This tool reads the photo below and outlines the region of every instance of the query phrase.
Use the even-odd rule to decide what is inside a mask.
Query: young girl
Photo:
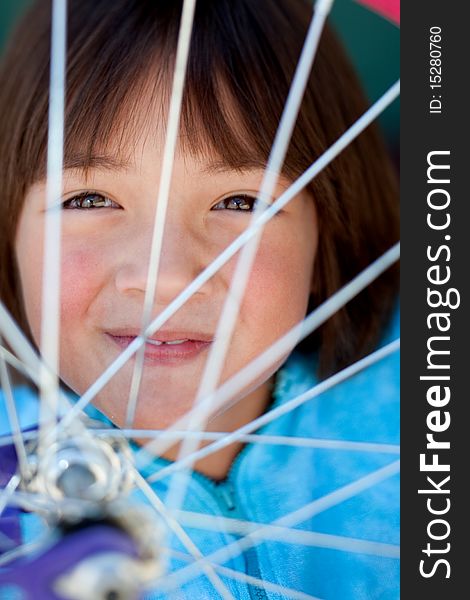
[[[71,0],[68,9],[67,87],[62,214],[60,376],[64,384],[80,396],[140,333],[152,233],[182,3],[172,0]],[[152,317],[157,315],[249,225],[268,157],[311,16],[311,3],[301,0],[197,0],[179,132]],[[218,576],[234,598],[289,598],[289,589],[324,598],[398,598],[398,564],[386,549],[398,543],[397,477],[390,477],[332,504],[292,523],[281,519],[393,462],[388,454],[236,443],[195,463],[183,510],[282,527],[265,541],[221,561],[225,567],[286,589],[285,593],[223,573]],[[397,190],[393,171],[374,128],[368,129],[266,225],[219,382],[225,382],[390,247],[398,239]],[[45,214],[50,12],[50,2],[38,0],[21,23],[4,58],[0,78],[0,167],[2,215],[0,247],[1,299],[37,346],[41,336],[42,251]],[[296,348],[231,399],[232,407],[211,417],[208,430],[231,431],[308,390],[320,380],[354,362],[396,336],[397,269],[390,269]],[[238,257],[233,258],[145,343],[144,367],[133,425],[137,429],[165,429],[185,414],[193,404]],[[346,383],[263,427],[258,434],[398,443],[397,357],[389,357]],[[270,203],[282,194],[367,108],[354,75],[333,33],[325,28],[280,178]],[[124,427],[134,358],[119,371],[94,400],[94,406],[116,426]],[[239,537],[229,527],[207,532],[202,525],[187,531],[205,557]],[[172,597],[219,598],[212,578],[202,575],[187,580]],[[143,475],[152,476],[178,456],[177,446],[147,465]],[[155,492],[164,499],[171,478],[164,477],[152,484]],[[384,545],[382,551],[355,543],[355,538]],[[287,536],[286,528],[294,526],[308,537]],[[31,538],[27,517],[22,520],[25,539]],[[176,558],[170,567],[176,571],[187,563]],[[341,537],[353,538],[346,553]],[[149,598],[163,597],[157,586]],[[34,402],[28,395],[24,411]]]

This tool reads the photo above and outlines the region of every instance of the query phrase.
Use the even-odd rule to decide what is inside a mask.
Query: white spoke
[[[142,325],[142,336],[149,323],[157,287],[157,281],[169,195],[179,128],[185,78],[190,45],[196,0],[184,0],[181,19],[169,112],[168,116],[167,131],[163,154],[161,174],[154,225],[144,302]],[[145,343],[138,350],[132,376],[126,421],[127,426],[132,426],[137,403],[144,362]]]
[[[62,193],[64,134],[65,82],[67,0],[53,0],[52,8],[51,55],[48,128],[46,201],[46,209],[44,239],[44,262],[42,296],[41,353],[46,366],[42,367],[40,373],[40,395],[41,399],[39,452],[46,448],[45,436],[52,433],[57,416],[59,403],[59,383],[58,379],[59,363],[60,284],[61,250],[61,207],[59,203]]]
[[[163,503],[154,491],[139,473],[135,472],[134,476],[136,483],[139,488],[146,496],[158,514],[162,516],[186,548],[196,560],[200,567],[205,573],[215,588],[221,595],[224,600],[235,600],[215,572],[212,566],[208,564],[200,551],[178,522],[171,516]]]
[[[4,488],[0,490],[0,517],[5,509],[8,505],[11,499],[19,485],[21,481],[20,477],[17,475],[13,475],[10,479],[8,483]]]
[[[366,540],[347,537],[272,525],[268,525],[258,522],[241,520],[207,514],[190,512],[179,510],[175,514],[179,522],[186,527],[215,531],[221,530],[231,533],[246,536],[258,529],[264,528],[265,534],[265,540],[268,540],[300,545],[326,548],[349,552],[359,553],[391,558],[399,558],[399,546]]]
[[[309,77],[324,24],[334,0],[318,0],[315,5],[315,9],[289,93],[260,189],[259,196],[262,200],[272,196],[279,177]],[[220,317],[214,342],[210,352],[197,395],[197,403],[214,390],[219,380],[233,331],[256,253],[261,235],[261,230],[244,247],[237,262],[235,273]],[[251,223],[252,225],[263,211],[263,203],[255,208]],[[184,457],[195,445],[182,446],[180,455]]]
[[[244,247],[237,261],[235,272],[222,309],[215,335],[196,396],[195,405],[199,405],[204,416],[199,422],[190,418],[188,422],[188,431],[203,427],[210,413],[213,399],[212,393],[220,380],[226,357],[238,317],[240,308],[262,235],[262,229]],[[260,199],[269,201],[275,189],[281,171],[309,77],[324,24],[332,4],[332,0],[318,0],[315,5],[315,9],[293,80],[270,155],[259,193]],[[183,504],[192,465],[188,463],[187,470],[171,480],[168,501],[169,507],[177,509]],[[199,446],[200,439],[187,437],[181,446],[178,456],[179,460],[193,453]],[[262,201],[255,209],[250,224],[254,223],[264,209]]]
[[[38,434],[37,430],[34,430],[30,431],[23,431],[21,432],[23,439],[25,442],[37,438]],[[2,435],[0,438],[0,447],[14,443],[14,439],[13,435]]]
[[[399,461],[394,462],[344,486],[274,521],[271,525],[286,527],[292,527],[343,502],[348,499],[353,497],[375,485],[399,473]],[[237,556],[245,550],[264,541],[268,525],[266,525],[253,532],[249,535],[234,543],[230,544],[206,557],[206,560],[223,564],[227,560]],[[166,579],[172,582],[173,586],[182,585],[198,574],[198,563],[183,568]]]
[[[309,438],[285,435],[247,434],[238,436],[237,441],[245,443],[295,447],[338,450],[390,454],[400,454],[400,445],[380,443],[327,439],[319,438]],[[178,441],[188,437],[198,437],[204,441],[216,441],[224,438],[234,432],[193,431],[183,430],[179,431],[127,429],[120,430],[106,429],[92,430],[96,436],[143,439],[148,438],[157,438],[174,441]]]
[[[39,375],[41,367],[41,360],[23,333],[14,321],[12,317],[3,304],[0,301],[0,332],[2,336],[20,359],[30,373],[32,379],[35,383],[39,383]]]
[[[0,558],[0,567],[4,566],[8,566],[8,563],[21,557],[30,555],[41,548],[43,545],[43,540],[33,542],[29,543],[16,547],[12,550],[1,555]]]
[[[60,503],[55,503],[48,497],[44,495],[33,493],[15,491],[15,492],[11,494],[8,501],[11,506],[16,506],[28,511],[39,513],[42,512],[46,515],[53,515],[57,514],[57,509],[60,505]],[[76,503],[78,508],[82,508],[80,503],[74,500],[68,500],[68,508],[70,508],[70,504]]]
[[[8,349],[1,345],[0,346],[0,355],[2,359],[17,371],[28,378],[33,380],[34,376],[31,371],[26,364],[21,361],[11,353]]]
[[[300,600],[320,600],[319,598],[306,594],[305,593],[272,583],[223,566],[214,563],[210,563],[213,568],[218,572],[233,579],[247,583],[266,590],[267,591],[271,591],[292,598]],[[192,562],[193,558],[188,555],[172,549],[166,549],[170,555],[177,559],[187,562]],[[159,580],[156,584],[165,587],[165,579]]]
[[[399,346],[399,339],[367,356],[316,385],[311,389],[281,405],[265,413],[256,419],[241,427],[222,439],[203,448],[194,453],[191,457],[187,457],[180,462],[176,462],[158,471],[148,478],[148,482],[155,482],[187,465],[184,463],[190,459],[194,461],[209,455],[238,440],[238,435],[252,432],[287,413],[359,372],[398,350]]]
[[[264,579],[263,580],[232,569],[215,564],[214,567],[217,572],[228,577],[262,589],[268,592],[279,594],[283,597],[291,598],[294,600],[321,600],[318,598],[300,591],[294,590],[268,581]]]
[[[261,214],[254,224],[249,227],[233,242],[207,267],[192,282],[174,301],[153,320],[147,328],[144,336],[137,337],[105,370],[102,374],[88,389],[74,407],[61,421],[60,428],[66,427],[87,406],[109,381],[126,363],[145,342],[145,338],[154,334],[172,316],[221,268],[276,214],[293,198],[325,167],[398,97],[400,88],[398,81],[373,105],[300,177],[265,211]]]
[[[24,369],[35,385],[40,386],[40,374],[42,370],[47,370],[48,366],[38,355],[29,341],[14,321],[12,317],[3,304],[0,301],[0,333],[5,339],[17,355],[24,366]],[[60,399],[65,410],[71,407],[71,402],[59,389]],[[8,351],[3,349],[2,353],[8,361],[11,355]],[[13,358],[13,363],[18,359]]]
[[[85,515],[96,512],[97,506],[96,501],[82,499],[65,496],[60,499],[53,499],[49,495],[36,492],[20,491],[16,491],[10,495],[9,500],[10,505],[17,506],[28,511],[39,513],[42,512],[45,517],[52,516],[55,520],[58,515],[65,514],[69,515],[73,514],[74,519],[78,515]]]
[[[36,439],[38,436],[37,430],[33,430],[31,431],[22,431],[21,434],[25,442]],[[0,448],[3,446],[8,446],[14,443],[14,439],[12,435],[2,435],[0,438]]]
[[[27,456],[23,438],[21,432],[20,422],[16,408],[14,397],[7,366],[2,354],[0,357],[0,381],[6,404],[6,408],[12,432],[13,439],[19,467],[23,478],[28,475],[29,470]]]

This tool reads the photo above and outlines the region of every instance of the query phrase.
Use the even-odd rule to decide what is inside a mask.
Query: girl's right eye
[[[86,192],[75,196],[63,202],[62,207],[65,209],[76,209],[83,210],[107,208],[120,208],[122,207],[109,198],[99,193]]]

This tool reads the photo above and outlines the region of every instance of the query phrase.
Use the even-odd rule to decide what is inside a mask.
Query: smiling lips
[[[148,338],[145,345],[145,363],[159,365],[181,365],[181,363],[192,360],[209,347],[213,340],[204,334],[196,333],[187,334],[166,332],[158,332],[154,338]],[[107,332],[107,336],[123,351],[139,335],[134,332],[120,331]]]

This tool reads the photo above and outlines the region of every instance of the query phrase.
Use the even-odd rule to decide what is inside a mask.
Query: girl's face
[[[156,201],[161,174],[162,136],[141,135],[130,147],[126,158],[111,152],[95,157],[93,167],[85,171],[80,168],[80,156],[71,157],[73,167],[64,171],[61,273],[60,374],[65,383],[81,395],[140,332]],[[177,148],[158,276],[158,287],[151,315],[156,316],[234,239],[248,226],[254,199],[261,185],[263,171],[259,169],[231,170],[210,158],[199,160]],[[265,229],[229,347],[221,380],[225,380],[239,370],[305,316],[310,289],[318,235],[314,203],[307,193],[301,193],[272,220]],[[134,425],[139,428],[165,428],[192,406],[214,337],[219,316],[229,288],[238,254],[194,295],[145,345],[145,362]],[[41,338],[41,291],[43,233],[45,217],[45,184],[43,180],[32,186],[27,193],[16,236],[16,250],[27,316],[36,342]],[[217,418],[214,426],[232,429],[260,414],[269,400],[270,380],[279,362],[239,395],[242,400],[236,408]],[[99,394],[94,403],[118,425],[124,424],[134,359],[131,359]],[[276,198],[288,187],[289,181],[283,180],[277,185]]]

